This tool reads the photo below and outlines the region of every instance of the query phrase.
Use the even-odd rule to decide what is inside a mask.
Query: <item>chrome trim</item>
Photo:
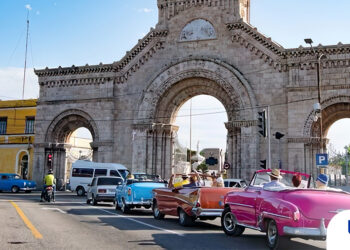
[[[266,215],[264,214],[274,216],[287,219],[292,219],[290,217],[276,214],[267,212],[263,212],[262,214]]]
[[[248,228],[255,230],[261,231],[261,228],[252,226],[251,225],[247,225],[243,223],[239,223],[238,221],[237,225],[238,225]]]
[[[242,206],[247,207],[254,208],[254,206],[250,205],[243,204],[239,203],[227,202],[227,204],[234,205]]]
[[[319,228],[310,228],[294,227],[284,226],[283,229],[284,234],[295,236],[312,237],[318,236],[319,237],[326,237],[327,233],[327,230],[325,226],[325,220],[323,217],[320,221],[320,225]]]
[[[174,198],[184,202],[192,206],[193,204],[194,203],[190,203],[190,202],[175,196],[171,196],[167,195],[157,194],[157,196],[160,196],[174,199]]]
[[[20,188],[20,190],[25,191],[31,191],[36,190],[36,187],[26,187],[24,188]]]
[[[339,213],[348,209],[338,209],[334,211],[329,211],[329,213]]]
[[[152,205],[152,200],[147,200],[149,201],[130,201],[132,202],[128,201],[125,201],[125,204],[130,205]]]
[[[197,208],[193,208],[192,211],[193,214],[198,217],[213,216],[220,217],[222,215],[223,209],[207,209]]]

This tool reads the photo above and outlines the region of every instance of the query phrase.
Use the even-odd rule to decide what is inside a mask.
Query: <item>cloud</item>
[[[23,68],[6,67],[8,68],[0,68],[0,89],[4,91],[0,91],[0,100],[9,100],[20,99],[22,98],[23,80]],[[24,97],[25,99],[38,98],[39,94],[39,86],[37,77],[34,72],[32,68],[27,68],[26,75],[26,79]]]
[[[146,8],[143,8],[138,10],[140,12],[149,13],[153,11],[153,9]]]
[[[29,10],[29,11],[33,9],[32,8],[30,4],[26,4],[28,5],[25,5],[25,8]]]

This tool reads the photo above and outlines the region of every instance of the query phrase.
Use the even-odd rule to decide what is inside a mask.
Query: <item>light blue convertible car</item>
[[[120,209],[124,213],[128,213],[131,209],[144,207],[145,208],[151,208],[153,196],[152,189],[166,187],[167,183],[158,179],[155,175],[139,174],[134,174],[134,179],[128,179],[121,185],[117,186],[116,190],[115,199],[115,206],[116,210]]]
[[[10,191],[14,193],[18,193],[20,190],[23,191],[28,192],[28,193],[36,189],[36,183],[33,181],[21,179],[20,175],[8,173],[0,173],[0,191]]]

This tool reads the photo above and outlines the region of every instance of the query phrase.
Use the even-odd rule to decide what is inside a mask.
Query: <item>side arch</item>
[[[75,109],[70,109],[65,111],[64,111],[54,118],[47,130],[45,137],[45,142],[52,143],[65,143],[61,139],[66,139],[69,135],[73,131],[80,127],[84,127],[88,129],[92,135],[93,141],[99,141],[99,133],[98,128],[95,122],[90,115],[85,112],[81,110]]]

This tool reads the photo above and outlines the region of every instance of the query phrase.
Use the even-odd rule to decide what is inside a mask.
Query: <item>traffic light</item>
[[[266,169],[266,160],[261,160],[260,163],[260,167],[264,169]]]
[[[52,168],[52,155],[50,152],[47,156],[47,166],[48,168]]]
[[[267,132],[266,127],[266,110],[261,111],[263,112],[258,112],[258,121],[259,133],[264,137],[266,137],[266,130]]]

